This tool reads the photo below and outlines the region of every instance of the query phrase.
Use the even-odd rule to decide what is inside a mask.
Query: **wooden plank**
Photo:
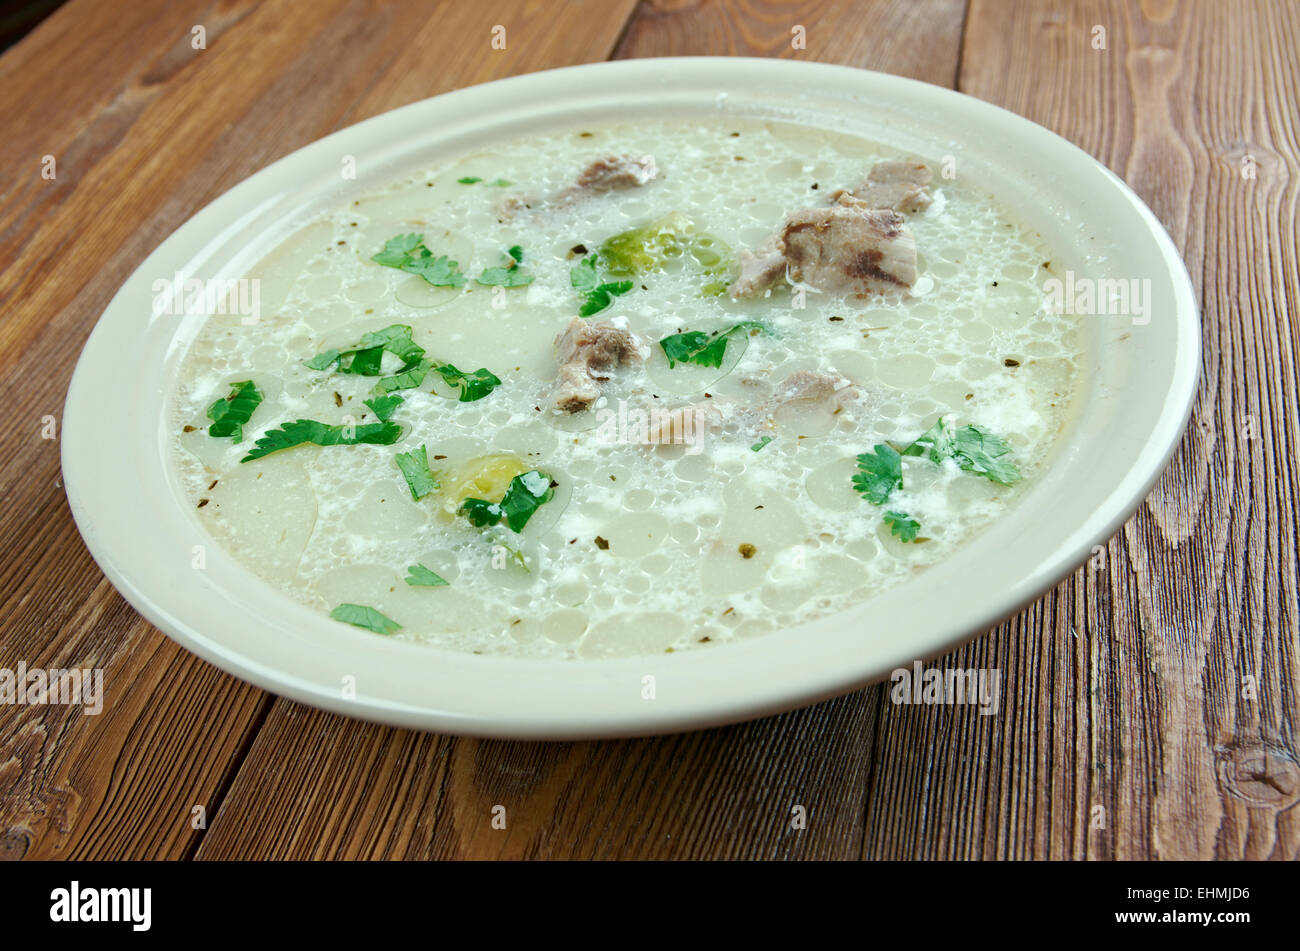
[[[1300,8],[1289,4],[1054,3],[972,0],[962,58],[961,89],[1038,121],[1090,151],[1127,180],[1158,214],[1182,250],[1202,302],[1205,376],[1189,432],[1174,463],[1136,516],[1110,544],[1105,569],[1081,571],[1038,606],[947,661],[955,666],[1000,666],[1008,689],[1002,716],[987,724],[932,708],[887,709],[864,854],[883,857],[1296,858],[1300,853],[1300,780],[1296,741],[1300,638],[1297,627],[1297,323],[1296,185],[1299,181]],[[1093,49],[1094,28],[1105,28],[1106,49]],[[898,815],[902,791],[913,791],[904,814]],[[1254,678],[1254,699],[1243,679]]]
[[[841,858],[856,855],[861,837],[861,792],[869,763],[877,692],[860,692],[817,708],[729,728],[654,739],[567,744],[515,743],[445,737],[362,724],[279,700],[198,851],[198,858],[373,859],[481,858]],[[796,829],[796,807],[802,807],[807,824]]]
[[[134,4],[121,16],[90,2],[72,2],[0,61],[0,76],[24,94],[5,98],[6,155],[28,171],[0,198],[0,308],[0,398],[17,424],[0,431],[0,580],[0,666],[102,666],[107,697],[103,714],[84,717],[75,707],[39,706],[0,709],[0,852],[7,857],[182,857],[197,847],[190,811],[199,804],[211,814],[268,707],[268,696],[218,672],[172,644],[129,609],[98,572],[75,531],[58,480],[58,442],[40,438],[45,416],[57,420],[75,358],[94,321],[121,282],[160,240],[220,192],[270,161],[353,120],[462,83],[608,56],[632,4],[623,2],[610,22],[585,19],[580,9],[557,13],[521,0],[476,9],[449,2],[385,4],[323,0],[306,16],[296,3],[197,5]],[[510,24],[506,50],[490,50],[492,25]],[[40,156],[54,153],[59,171],[53,182],[40,178]],[[209,24],[205,50],[189,47],[192,25]]]
[[[356,724],[343,718],[278,701],[203,843],[197,857],[582,858],[853,857],[862,840],[863,804],[881,695],[878,688],[801,711],[723,730],[639,741],[571,744],[502,743],[440,737]],[[917,14],[913,3],[801,5],[795,12],[809,24],[809,49],[838,60],[952,82],[963,6],[960,2],[922,5],[941,24],[940,39],[923,50],[891,44],[871,28],[872,23],[903,24]],[[697,6],[642,4],[618,48],[619,57],[740,52],[766,56],[790,29],[788,19],[752,4],[714,3]],[[506,829],[492,828],[492,808],[505,806]],[[794,806],[805,808],[807,828],[793,829]]]
[[[912,2],[862,2],[858,0],[791,0],[731,0],[703,3],[692,0],[648,0],[642,4],[618,48],[617,58],[702,55],[768,56],[843,64],[898,74],[945,86],[954,85],[966,0],[916,0]]]

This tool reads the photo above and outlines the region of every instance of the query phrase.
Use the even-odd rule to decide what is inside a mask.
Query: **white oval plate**
[[[340,713],[403,726],[496,737],[568,738],[648,734],[714,725],[778,712],[852,690],[977,636],[1055,584],[1115,532],[1146,496],[1180,440],[1197,386],[1200,332],[1192,286],[1176,250],[1153,214],[1117,177],[1073,145],[1025,119],[964,95],[918,82],[849,68],[781,60],[692,58],[612,62],[544,72],[469,88],[404,107],[332,134],[257,173],[210,204],[170,236],[121,287],[90,336],[73,377],[65,408],[62,463],[71,509],[88,547],[108,578],[144,616],[183,646],[228,672],[279,694]],[[264,584],[205,535],[188,504],[182,504],[166,450],[165,411],[182,355],[202,318],[152,314],[153,282],[178,274],[201,279],[236,279],[313,212],[410,166],[482,147],[498,137],[552,125],[624,119],[640,112],[778,118],[854,132],[939,163],[950,156],[959,171],[993,192],[1069,260],[1093,262],[1092,276],[1147,280],[1149,318],[1084,318],[1093,355],[1080,407],[1052,461],[1009,515],[924,574],[855,608],[778,633],[711,649],[626,659],[553,662],[470,655],[384,639],[328,619]],[[340,160],[356,156],[358,180],[341,184]],[[206,546],[206,568],[192,568],[195,545]]]

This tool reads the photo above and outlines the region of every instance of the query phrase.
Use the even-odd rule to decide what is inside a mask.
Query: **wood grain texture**
[[[408,4],[317,3],[307,19],[280,3],[139,3],[114,16],[76,0],[0,60],[0,82],[22,93],[0,102],[0,157],[19,170],[0,196],[0,398],[12,409],[1,432],[0,663],[105,665],[109,700],[100,718],[54,708],[0,709],[0,846],[10,856],[386,857],[1298,858],[1297,688],[1300,684],[1297,561],[1297,209],[1300,174],[1300,6],[1285,3],[1055,2],[703,2]],[[1024,613],[935,664],[1000,670],[1001,710],[893,705],[880,687],[751,724],[659,739],[575,744],[500,743],[433,736],[349,721],[247,688],[176,648],[128,609],[87,558],[57,485],[57,444],[39,438],[42,415],[57,414],[77,350],[107,298],[148,251],[198,207],[261,165],[344,124],[433,93],[511,73],[609,57],[697,54],[784,56],[847,63],[950,85],[1023,114],[1069,138],[1126,178],[1166,224],[1188,263],[1204,309],[1204,378],[1192,425],[1176,460],[1141,510],[1092,563]],[[43,183],[38,164],[46,152],[60,156],[60,178]],[[210,22],[207,51],[189,48],[190,26]],[[487,50],[487,29],[507,25],[508,50]],[[70,239],[87,266],[55,269]],[[206,832],[189,826],[192,804],[210,806]],[[791,47],[794,25],[806,27],[806,50]],[[806,810],[806,829],[792,828],[795,807]]]
[[[1178,455],[1143,507],[1110,545],[1107,571],[1083,572],[993,640],[1039,647],[1033,668],[1006,671],[1024,705],[1036,700],[1041,739],[1015,750],[1023,756],[1001,805],[1033,820],[1033,837],[1005,836],[1005,822],[996,820],[982,854],[1138,858],[1294,858],[1300,855],[1300,781],[1295,734],[1299,682],[1296,566],[1296,328],[1289,310],[1297,294],[1296,217],[1300,121],[1300,8],[1293,4],[1078,3],[1050,6],[974,0],[968,17],[960,87],[1057,130],[1114,169],[1149,203],[1181,249],[1202,303],[1204,378],[1191,426]],[[1088,828],[1093,807],[1104,806],[1103,829]],[[1052,624],[1040,633],[1029,620],[1038,612]],[[928,842],[927,854],[952,853],[942,842]],[[1055,64],[1048,77],[1037,63]]]
[[[911,2],[863,2],[859,0],[726,0],[648,0],[642,3],[617,50],[617,58],[707,55],[768,56],[843,64],[894,73],[945,86],[954,85],[959,54],[966,0],[915,0]]]
[[[590,8],[515,1],[478,7],[455,3],[370,3],[327,0],[304,7],[293,3],[68,4],[0,60],[5,191],[0,202],[0,398],[8,409],[0,439],[0,494],[6,501],[0,538],[0,665],[103,667],[107,700],[99,717],[60,706],[0,707],[0,855],[7,857],[184,857],[198,845],[190,810],[202,805],[210,818],[273,698],[220,673],[172,644],[130,610],[97,570],[76,533],[59,482],[58,441],[40,438],[47,416],[57,420],[79,348],[110,296],[150,250],[200,207],[258,168],[322,135],[372,114],[467,83],[609,56],[633,4],[603,4],[611,18],[591,18]],[[489,49],[492,26],[508,24],[506,50]],[[41,179],[42,156],[55,155],[57,177]],[[191,44],[195,25],[206,27],[206,49]]]

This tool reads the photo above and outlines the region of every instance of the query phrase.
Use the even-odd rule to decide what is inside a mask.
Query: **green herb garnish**
[[[904,542],[916,542],[920,524],[905,513],[894,511],[886,511],[883,516],[883,520],[890,528],[891,534]]]
[[[438,488],[440,484],[428,464],[426,446],[422,445],[416,449],[406,453],[398,453],[395,457],[395,462],[405,478],[413,499],[417,501]]]
[[[403,361],[403,370],[408,369],[423,356],[424,350],[412,340],[412,328],[408,325],[394,324],[381,330],[366,333],[356,345],[344,350],[333,349],[327,350],[304,362],[309,368],[322,371],[337,367],[341,372],[372,376],[380,376],[383,352],[388,351]]]
[[[722,366],[729,340],[735,334],[744,330],[756,334],[765,330],[763,325],[753,321],[746,321],[737,324],[725,331],[709,333],[702,331],[688,331],[668,336],[660,340],[660,345],[668,360],[670,368],[674,368],[678,362],[717,368]]]
[[[887,444],[877,444],[873,451],[857,455],[858,472],[852,478],[852,483],[855,489],[870,501],[876,504],[883,504],[895,488],[901,488],[903,484],[900,454]]]
[[[242,443],[242,428],[250,419],[253,412],[263,400],[263,395],[252,381],[231,382],[232,391],[228,396],[217,400],[207,409],[206,416],[213,421],[208,430],[209,435],[213,437],[231,437],[234,444]]]
[[[332,610],[329,616],[333,619],[380,634],[389,635],[396,633],[402,626],[375,609],[367,606],[345,603]]]
[[[758,452],[764,448],[773,441],[773,437],[767,435],[760,437],[760,441],[751,446],[751,451]]]
[[[408,576],[404,579],[407,585],[414,586],[445,586],[450,585],[447,581],[423,565],[418,563],[407,568]]]
[[[572,285],[584,300],[578,311],[581,317],[589,317],[609,307],[614,297],[624,295],[632,289],[633,283],[629,280],[606,282],[600,282],[595,255],[586,257],[571,269],[570,277]]]
[[[482,177],[470,176],[457,178],[457,182],[464,185],[472,185],[483,181]]]
[[[423,233],[410,233],[389,239],[382,250],[370,258],[376,263],[417,275],[433,286],[460,288],[466,283],[466,277],[459,269],[459,264],[445,255],[436,256],[423,244]]]
[[[374,389],[377,393],[390,393],[397,390],[416,388],[422,384],[425,377],[433,365],[430,361],[421,359],[413,364],[403,368],[394,375],[380,378],[376,383]]]
[[[927,455],[932,462],[939,463],[948,458],[953,459],[961,469],[979,474],[999,484],[1010,485],[1021,478],[1018,468],[1010,458],[1011,449],[1001,438],[976,425],[968,425],[954,431],[950,430],[945,420],[941,417],[932,427],[904,450],[904,455]]]
[[[531,470],[513,478],[501,500],[497,502],[474,498],[468,498],[463,501],[460,510],[475,527],[487,527],[499,523],[503,518],[510,529],[517,533],[521,532],[537,509],[552,498],[554,494],[550,476],[538,470]]]
[[[520,265],[523,259],[523,252],[520,246],[514,245],[503,256],[506,260],[506,264],[496,267],[486,268],[476,280],[478,284],[485,286],[496,286],[513,287],[524,286],[533,282],[533,276],[524,272]]]
[[[252,461],[276,452],[306,444],[313,444],[324,447],[328,446],[366,444],[391,445],[402,436],[402,428],[398,423],[390,422],[356,425],[334,425],[312,420],[300,419],[283,423],[277,428],[268,431],[255,442],[255,447],[240,462]]]
[[[485,368],[481,368],[471,373],[466,373],[449,364],[432,366],[433,372],[438,373],[446,383],[459,389],[459,402],[472,402],[483,398],[490,394],[497,386],[501,385],[501,380]]]
[[[378,396],[363,401],[375,414],[380,421],[387,421],[405,400],[400,396],[392,395],[390,396]]]

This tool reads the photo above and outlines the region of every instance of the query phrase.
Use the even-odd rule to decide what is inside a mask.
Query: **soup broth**
[[[173,407],[177,472],[204,528],[254,574],[304,603],[381,634],[474,652],[573,659],[713,648],[845,609],[915,575],[1009,511],[1046,462],[1070,414],[1085,356],[1075,319],[1043,310],[1042,282],[1067,266],[991,197],[931,159],[923,200],[889,213],[915,243],[915,274],[904,288],[882,264],[884,292],[843,291],[800,277],[788,220],[798,209],[858,208],[835,192],[860,185],[879,162],[919,161],[863,139],[789,123],[681,119],[573,129],[519,138],[400,178],[349,200],[308,224],[255,267],[260,313],[209,316],[185,358]],[[782,278],[748,297],[733,296],[746,252],[769,247],[786,226]],[[266,439],[270,448],[305,434],[315,439],[242,461]],[[564,389],[565,348],[578,354],[572,389]],[[262,399],[226,399],[249,382]]]

